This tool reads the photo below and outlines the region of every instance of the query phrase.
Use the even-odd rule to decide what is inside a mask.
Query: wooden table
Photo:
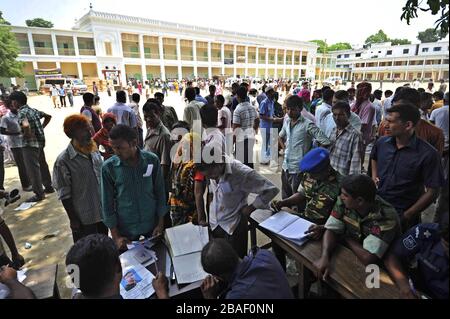
[[[59,292],[56,281],[57,275],[57,271],[58,267],[56,264],[37,269],[31,269],[26,272],[26,278],[23,282],[23,284],[31,289],[35,295],[37,299],[60,299]]]
[[[388,275],[384,270],[380,269],[380,287],[371,289],[366,287],[366,279],[369,274],[365,272],[365,267],[357,258],[352,251],[342,245],[338,245],[333,254],[330,265],[330,273],[326,283],[338,293],[345,298],[360,299],[400,299],[400,293]],[[305,294],[304,287],[304,277],[305,267],[315,273],[316,269],[312,263],[321,257],[321,241],[308,241],[304,246],[299,246],[278,236],[258,225],[272,215],[272,212],[267,210],[255,210],[249,219],[251,226],[252,238],[256,238],[256,228],[266,235],[275,243],[292,256],[296,261],[299,274],[299,298],[304,298]]]

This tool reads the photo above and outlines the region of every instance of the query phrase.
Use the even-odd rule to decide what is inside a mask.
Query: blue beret
[[[299,168],[301,172],[313,173],[317,173],[321,171],[327,167],[330,163],[329,156],[329,151],[323,148],[315,148],[308,152],[303,158],[300,162]]]

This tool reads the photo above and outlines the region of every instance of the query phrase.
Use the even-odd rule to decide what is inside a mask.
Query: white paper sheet
[[[286,212],[282,211],[270,217],[260,224],[260,226],[266,229],[279,235],[279,236],[294,242],[299,245],[304,244],[308,240],[308,236],[305,233],[313,223],[310,222],[302,218]]]
[[[190,223],[166,229],[167,238],[168,238],[171,249],[173,256],[179,256],[201,251],[203,247],[207,244],[209,240],[208,229],[207,227],[196,226]]]
[[[145,299],[150,297],[155,292],[152,283],[153,278],[154,280],[154,275],[137,262],[133,263],[135,264],[122,268],[123,277],[120,286],[120,292],[121,296],[125,299]]]
[[[208,275],[203,269],[201,262],[201,252],[197,252],[185,255],[177,256],[173,258],[174,268],[178,284],[182,284],[191,283],[196,281],[203,280]]]
[[[37,204],[37,202],[22,202],[20,206],[13,210],[18,211],[23,211],[27,210]]]
[[[128,250],[121,255],[121,259],[131,262],[131,263],[135,261],[140,264],[146,267],[152,264],[158,260],[154,251],[148,249],[143,245],[137,245],[133,248]]]

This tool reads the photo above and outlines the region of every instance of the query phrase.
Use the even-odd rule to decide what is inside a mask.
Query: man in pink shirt
[[[311,99],[310,100],[311,93],[309,89],[308,88],[309,83],[305,81],[305,82],[302,83],[302,88],[298,94],[298,96],[302,98],[305,103],[310,103]]]
[[[361,125],[361,130],[363,142],[361,149],[361,162],[363,166],[364,160],[366,147],[373,141],[373,123],[376,112],[375,106],[371,103],[369,99],[371,94],[372,88],[371,84],[367,82],[363,82],[357,85],[356,100],[352,107],[352,111],[360,117],[362,126]]]

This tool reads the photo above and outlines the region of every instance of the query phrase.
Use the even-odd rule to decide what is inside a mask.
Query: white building
[[[384,80],[411,81],[418,79],[439,81],[441,79],[448,81],[449,77],[449,42],[442,42],[402,45],[392,46],[390,42],[385,43],[373,44],[367,48],[352,50],[337,51],[330,53],[337,58],[336,66],[339,70],[332,75],[341,76],[343,79],[359,81],[363,80],[376,81]]]
[[[263,78],[314,78],[317,47],[314,43],[255,35],[167,22],[143,18],[106,13],[91,10],[78,21],[72,30],[64,30],[28,27],[12,26],[12,30],[18,40],[21,50],[18,60],[25,62],[24,71],[26,80],[30,83],[34,82],[35,70],[59,69],[63,76],[72,76],[80,78],[115,79],[123,85],[130,78],[141,80],[154,78],[177,79],[198,77],[209,78],[216,76],[225,76]]]

